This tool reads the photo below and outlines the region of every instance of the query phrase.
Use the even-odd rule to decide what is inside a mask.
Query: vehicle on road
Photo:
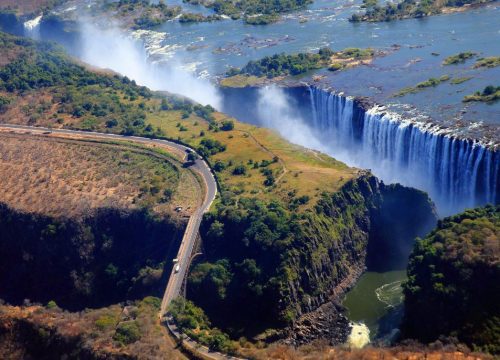
[[[178,273],[180,270],[180,266],[178,263],[175,267],[175,271],[174,269],[175,273]]]

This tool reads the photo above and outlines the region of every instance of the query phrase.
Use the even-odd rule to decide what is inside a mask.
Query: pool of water
[[[389,335],[398,325],[401,318],[403,297],[401,284],[406,278],[406,271],[375,272],[367,272],[362,275],[356,284],[346,295],[342,304],[348,309],[347,315],[350,321],[356,324],[364,324],[369,330],[370,341]]]

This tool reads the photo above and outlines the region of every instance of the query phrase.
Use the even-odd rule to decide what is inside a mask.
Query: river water
[[[182,24],[174,19],[153,30],[133,35],[145,43],[150,62],[173,66],[182,65],[183,69],[197,77],[214,79],[231,67],[241,67],[249,61],[277,53],[292,53],[316,50],[326,45],[338,50],[348,47],[369,47],[391,51],[388,55],[374,60],[372,64],[334,73],[323,71],[315,72],[326,77],[320,83],[352,96],[368,96],[380,103],[410,114],[417,113],[447,125],[460,123],[462,132],[474,132],[474,136],[479,138],[484,133],[489,132],[489,138],[499,143],[500,104],[462,103],[463,97],[489,85],[496,85],[500,76],[500,67],[487,69],[472,69],[474,59],[460,65],[446,66],[441,65],[444,58],[462,51],[475,51],[479,57],[500,55],[500,7],[498,2],[465,12],[417,19],[379,23],[351,23],[347,20],[352,13],[359,10],[360,0],[339,0],[334,3],[326,0],[317,0],[307,9],[284,16],[278,23],[265,26],[246,25],[243,21],[224,20],[207,23]],[[447,83],[399,98],[393,98],[394,93],[402,88],[415,85],[432,77],[439,77],[443,75],[454,77],[473,77],[460,85]],[[184,7],[186,11],[207,14],[212,11],[199,5],[184,4],[181,0],[173,0],[166,3]],[[74,18],[82,18],[83,9],[93,2],[85,0],[81,8],[58,9],[58,13]],[[396,44],[400,50],[393,51]]]
[[[402,47],[388,56],[375,60],[372,65],[328,75],[328,83],[337,89],[345,91],[350,95],[369,95],[381,102],[408,104],[441,120],[481,121],[498,124],[500,120],[500,104],[493,105],[473,104],[464,105],[460,102],[464,95],[483,88],[500,77],[500,68],[473,70],[470,62],[453,66],[441,66],[444,57],[463,51],[473,51],[483,56],[500,55],[500,8],[497,3],[476,10],[421,19],[413,19],[383,23],[368,23],[354,24],[347,21],[348,17],[358,9],[359,1],[337,1],[333,6],[331,1],[317,0],[309,9],[287,16],[279,23],[267,26],[249,26],[240,21],[227,21],[197,24],[181,24],[177,22],[168,22],[158,30],[167,34],[164,44],[168,46],[165,56],[181,60],[200,76],[213,76],[223,73],[231,66],[242,67],[247,61],[282,52],[291,53],[316,50],[326,45],[338,50],[348,47],[370,47],[389,50],[394,43]],[[406,86],[412,86],[431,77],[438,77],[447,74],[453,76],[473,76],[472,80],[459,85],[446,84],[398,99],[391,98],[394,92]]]
[[[348,310],[347,314],[350,321],[357,326],[353,332],[356,338],[368,336],[370,341],[383,338],[391,338],[401,319],[403,297],[401,284],[406,278],[406,271],[402,270],[397,271],[381,272],[373,272],[369,271],[363,274],[355,285],[346,295],[343,304]],[[367,344],[363,341],[352,346],[358,347]]]

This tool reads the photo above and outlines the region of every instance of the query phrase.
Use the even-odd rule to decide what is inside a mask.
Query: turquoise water
[[[391,328],[397,328],[399,317],[398,309],[399,311],[403,301],[401,284],[406,278],[406,271],[391,271],[382,273],[372,272],[367,272],[362,275],[354,287],[346,295],[343,304],[348,310],[348,317],[352,322],[365,324],[369,328],[371,340],[390,332]]]

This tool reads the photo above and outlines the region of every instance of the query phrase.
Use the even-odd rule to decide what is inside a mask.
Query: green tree
[[[226,131],[230,131],[234,129],[234,121],[230,120],[226,120],[222,122],[221,130]]]
[[[237,166],[233,169],[233,175],[245,175],[247,171],[247,169],[245,165],[241,164]]]

